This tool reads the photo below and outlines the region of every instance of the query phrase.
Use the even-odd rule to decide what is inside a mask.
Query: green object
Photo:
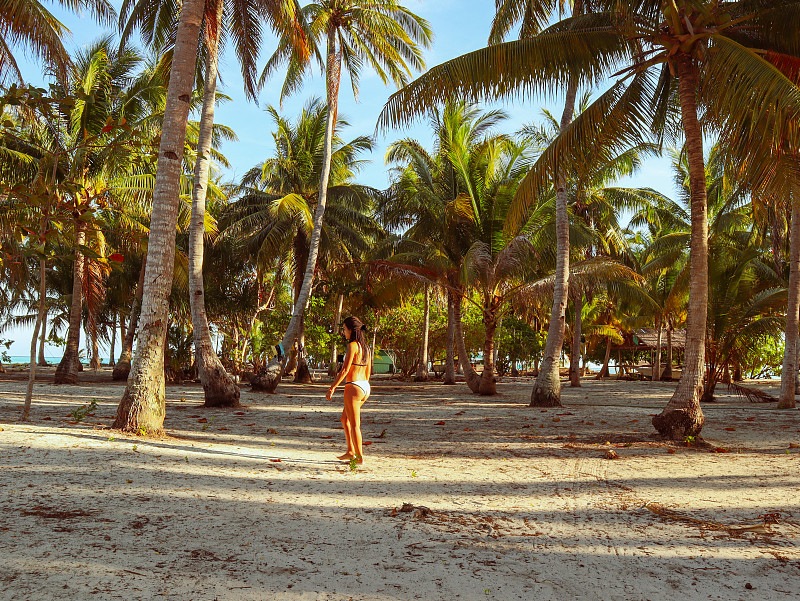
[[[373,373],[380,374],[395,373],[396,371],[395,356],[393,351],[382,349],[375,354],[373,361]]]

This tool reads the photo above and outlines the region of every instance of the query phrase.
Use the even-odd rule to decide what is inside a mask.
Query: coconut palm
[[[238,406],[239,389],[227,373],[214,352],[204,303],[203,252],[206,193],[208,184],[217,82],[218,53],[225,38],[232,38],[241,67],[247,96],[255,98],[255,65],[262,36],[262,20],[290,30],[287,34],[302,56],[306,55],[302,39],[302,29],[295,18],[298,8],[295,1],[266,0],[244,4],[222,0],[208,0],[205,5],[204,26],[204,52],[203,98],[194,175],[191,229],[189,247],[190,279],[190,299],[198,374],[203,386],[206,406]],[[120,24],[123,28],[123,41],[136,29],[140,30],[147,45],[161,52],[170,52],[175,41],[179,4],[171,0],[165,0],[154,7],[152,2],[141,0],[126,0],[121,10]]]
[[[174,234],[178,215],[180,179],[187,124],[195,73],[200,29],[204,14],[204,3],[199,0],[188,0],[182,4],[175,31],[175,42],[163,123],[153,197],[153,216],[149,241],[137,349],[126,389],[118,409],[115,426],[130,431],[157,433],[162,431],[164,414],[163,351],[168,317],[168,298],[171,288],[175,248]],[[280,18],[280,25],[295,20],[294,3],[271,3],[275,10],[272,14]]]
[[[43,65],[58,73],[63,81],[66,77],[70,58],[62,43],[62,38],[71,32],[61,23],[41,3],[31,0],[1,0],[0,5],[0,61],[0,84],[11,78],[21,82],[22,76],[13,52],[15,46],[22,46],[36,59],[40,60]],[[87,10],[94,19],[103,24],[110,24],[116,12],[107,0],[58,0],[57,4],[65,8],[78,11]]]
[[[348,73],[356,94],[362,67],[365,62],[375,70],[385,84],[390,79],[399,86],[406,83],[412,69],[420,70],[424,68],[420,46],[429,47],[432,36],[428,23],[394,0],[320,0],[303,7],[303,19],[307,24],[310,41],[319,57],[324,47],[325,59],[326,99],[328,111],[322,169],[318,189],[318,199],[313,221],[308,260],[301,289],[296,299],[291,319],[281,343],[282,348],[290,348],[297,338],[302,317],[310,298],[326,206],[333,136],[337,120],[339,88],[342,66]],[[285,33],[279,42],[279,46],[262,73],[262,83],[282,64],[288,63],[288,72],[283,86],[282,97],[295,90],[300,85],[308,64],[298,59],[293,41]],[[285,359],[280,353],[271,363],[265,378],[266,390],[275,391],[280,379]]]
[[[441,110],[431,111],[429,121],[434,141],[433,152],[427,152],[418,140],[404,139],[390,145],[386,157],[387,162],[394,165],[393,180],[387,200],[381,209],[381,219],[390,230],[404,234],[397,244],[392,261],[415,265],[437,275],[437,283],[447,290],[448,318],[445,383],[455,384],[454,354],[459,327],[458,320],[465,290],[461,275],[464,257],[472,242],[467,222],[454,209],[455,201],[468,191],[451,158],[451,154],[475,147],[508,117],[504,112],[496,110],[487,111],[463,102],[447,103]],[[477,387],[477,377],[465,352],[458,351],[458,355],[462,368],[468,376],[468,382]]]
[[[618,71],[623,76],[562,133],[549,158],[543,156],[519,190],[518,220],[552,179],[552,164],[569,167],[601,156],[613,146],[652,133],[658,137],[684,135],[691,176],[692,203],[691,208],[692,228],[690,296],[687,329],[686,369],[667,407],[652,422],[663,435],[679,438],[699,433],[705,421],[698,400],[705,369],[703,360],[708,286],[707,205],[699,109],[725,138],[738,130],[742,139],[735,148],[741,152],[768,154],[775,137],[740,127],[767,106],[771,122],[784,123],[800,113],[800,91],[764,55],[800,56],[800,34],[790,17],[800,11],[800,1],[788,0],[766,3],[680,0],[668,3],[652,0],[629,3],[601,0],[593,3],[598,12],[562,20],[531,39],[494,46],[454,59],[432,70],[390,98],[380,120],[383,125],[401,124],[427,109],[428,104],[457,96],[478,99],[490,95],[494,98],[543,90],[554,82],[565,83],[576,77],[590,84]]]
[[[312,217],[319,202],[318,185],[324,163],[328,109],[320,99],[311,99],[294,124],[280,114],[273,106],[266,109],[277,127],[274,136],[276,156],[251,169],[243,178],[236,200],[226,213],[224,236],[238,240],[244,247],[247,254],[256,257],[261,273],[266,272],[269,264],[279,257],[293,268],[293,289],[296,300],[300,294],[311,251]],[[372,149],[372,140],[364,135],[345,143],[338,135],[334,135],[330,157],[330,175],[326,196],[329,201],[328,216],[322,227],[317,268],[329,268],[338,263],[349,263],[361,259],[383,231],[370,214],[379,195],[378,190],[355,183],[354,178],[362,162],[359,155]],[[299,381],[311,378],[302,353],[295,379]],[[303,320],[300,324],[300,347],[304,346]],[[339,118],[337,129],[347,127],[346,120]]]

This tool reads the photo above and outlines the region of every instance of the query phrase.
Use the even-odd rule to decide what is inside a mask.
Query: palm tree
[[[459,331],[465,283],[461,277],[464,257],[473,242],[468,223],[455,209],[457,200],[468,191],[451,158],[476,147],[508,116],[501,110],[486,111],[463,102],[452,102],[445,105],[442,110],[431,111],[429,121],[434,140],[434,150],[430,154],[418,140],[404,139],[390,145],[386,157],[388,163],[396,165],[387,201],[381,209],[381,219],[390,230],[402,233],[402,240],[397,243],[392,261],[415,265],[437,274],[436,283],[447,290],[448,319],[445,384],[455,384],[455,350],[463,336]],[[477,390],[478,378],[471,365],[467,353],[458,350],[459,361],[469,384]]]
[[[153,197],[153,216],[149,241],[137,349],[125,392],[118,408],[115,427],[135,432],[158,433],[163,430],[164,404],[163,356],[168,316],[168,299],[171,288],[175,250],[174,234],[178,216],[179,192],[187,124],[195,75],[200,27],[204,14],[204,3],[199,0],[188,0],[182,4],[175,32],[175,42],[163,123]],[[279,25],[294,21],[294,3],[270,2],[276,16],[280,17]]]
[[[311,99],[294,124],[281,115],[273,106],[266,110],[277,126],[274,136],[276,156],[251,169],[244,177],[238,192],[239,198],[230,206],[224,219],[224,236],[238,241],[248,255],[256,257],[260,272],[265,273],[272,262],[279,257],[293,268],[293,291],[296,300],[299,296],[310,255],[312,217],[319,202],[318,184],[324,162],[328,109],[320,99]],[[372,149],[372,140],[362,135],[346,143],[334,134],[330,156],[330,178],[326,196],[329,201],[326,220],[322,227],[317,269],[360,260],[383,232],[370,214],[379,195],[377,190],[353,182],[361,163],[360,154]],[[303,355],[299,354],[296,381],[311,381]],[[304,346],[304,325],[301,319],[299,336],[300,346]],[[255,382],[258,387],[267,386],[260,373]],[[337,130],[349,125],[340,117]]]
[[[325,43],[325,58],[326,96],[328,109],[322,169],[305,274],[281,347],[287,349],[293,345],[298,335],[303,316],[310,298],[326,205],[333,136],[337,120],[339,88],[342,66],[347,70],[356,93],[363,62],[370,65],[385,83],[391,78],[397,85],[405,85],[411,68],[421,71],[424,67],[419,45],[429,47],[432,36],[428,23],[394,0],[319,0],[304,7],[303,16],[308,28],[311,43],[319,57],[319,48]],[[277,50],[268,63],[262,75],[262,83],[281,64],[288,61],[289,65],[281,97],[291,92],[299,85],[308,65],[297,59],[293,41],[283,34]],[[265,390],[273,392],[280,380],[285,358],[280,353],[271,361],[268,371],[264,374]]]
[[[301,27],[294,17],[299,12],[295,1],[264,0],[242,6],[236,3],[223,0],[209,0],[205,5],[204,32],[205,48],[203,86],[204,90],[192,198],[192,218],[189,247],[190,281],[190,297],[197,368],[203,386],[206,406],[238,406],[239,390],[220,362],[214,351],[204,301],[203,264],[203,246],[205,206],[209,172],[217,81],[218,55],[221,41],[226,34],[233,39],[243,74],[246,95],[255,98],[255,65],[262,36],[262,20],[287,29],[287,35],[297,47],[301,56],[305,54]],[[171,50],[175,40],[179,4],[171,0],[162,1],[159,10],[153,10],[152,2],[145,0],[125,0],[120,17],[120,24],[123,28],[123,42],[136,28],[140,29],[145,43],[161,52]]]
[[[70,63],[70,58],[62,43],[62,37],[70,32],[42,4],[33,0],[1,0],[0,8],[0,84],[11,78],[22,81],[22,76],[13,53],[13,47],[20,45],[26,48],[32,56],[57,73],[62,81],[67,78],[67,68]],[[100,23],[110,24],[115,14],[113,8],[107,0],[58,0],[58,4],[66,8],[78,11],[85,9]]]
[[[655,428],[664,435],[679,439],[699,433],[705,420],[698,402],[704,372],[704,351],[708,282],[707,211],[702,132],[698,111],[700,107],[725,139],[764,107],[771,107],[769,116],[775,123],[783,123],[800,113],[800,90],[762,55],[800,56],[800,33],[785,15],[797,13],[799,2],[788,0],[756,5],[747,1],[727,2],[678,0],[669,3],[653,0],[622,4],[613,0],[594,1],[595,14],[575,16],[555,24],[533,38],[494,46],[465,55],[435,68],[390,98],[380,119],[383,125],[403,123],[426,110],[430,103],[457,96],[476,100],[490,95],[495,99],[515,94],[542,90],[553,82],[569,82],[574,76],[589,84],[617,71],[623,76],[564,131],[550,152],[556,161],[542,157],[518,192],[518,219],[524,219],[524,212],[552,179],[552,164],[569,167],[602,155],[614,146],[651,133],[657,136],[684,134],[690,171],[692,228],[690,296],[687,327],[686,369],[667,407],[652,420]],[[766,154],[773,138],[751,128],[738,150]]]

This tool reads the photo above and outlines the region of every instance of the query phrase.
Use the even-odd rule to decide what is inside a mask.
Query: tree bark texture
[[[478,393],[480,389],[480,377],[470,363],[470,357],[465,344],[462,325],[462,300],[459,296],[455,296],[453,305],[454,311],[455,334],[458,352],[459,363],[466,379],[466,383],[472,392]]]
[[[117,314],[115,311],[112,315],[112,335],[110,344],[109,359],[109,366],[114,368],[115,362],[115,349],[116,345],[117,323]]]
[[[68,336],[65,351],[55,373],[54,384],[75,384],[78,380],[78,371],[80,334],[82,318],[82,310],[83,278],[84,270],[83,266],[84,256],[80,249],[85,241],[85,235],[84,222],[78,221],[76,225],[75,256],[73,275],[72,297],[70,311]]]
[[[495,299],[487,300],[488,307],[484,307],[483,318],[485,332],[483,350],[483,370],[480,376],[479,383],[478,393],[482,395],[489,396],[497,394],[495,372],[495,337],[498,326],[498,318],[497,311],[499,307]]]
[[[668,321],[666,335],[667,333],[667,355],[665,368],[660,377],[665,380],[671,380],[673,376],[672,365],[673,367],[673,355],[672,334],[673,328],[671,322]]]
[[[31,342],[31,347],[29,369],[29,376],[21,419],[26,420],[29,418],[36,372],[36,347],[39,336],[39,331],[43,324],[47,312],[46,307],[46,262],[44,258],[39,259],[39,277],[40,281],[39,290],[39,304],[37,317]]]
[[[206,200],[210,166],[210,158],[215,110],[219,30],[216,36],[207,36],[209,51],[205,72],[204,97],[199,130],[194,178],[189,247],[189,290],[196,364],[199,378],[204,390],[204,407],[239,407],[240,390],[223,366],[214,349],[204,301],[204,287],[203,268]],[[217,23],[221,22],[223,2],[218,0],[216,5]]]
[[[297,339],[297,367],[294,378],[294,383],[300,383],[309,384],[313,383],[313,379],[307,363],[305,349],[305,334],[304,321],[303,321],[300,333]]]
[[[447,293],[448,313],[445,371],[443,380],[443,384],[454,385],[456,381],[455,348],[455,336],[456,338],[454,311],[455,300],[452,292],[448,289]]]
[[[611,348],[612,342],[610,337],[606,337],[606,348],[603,366],[598,374],[595,379],[601,379],[610,375],[609,369],[609,365],[611,352]]]
[[[655,357],[652,374],[652,381],[659,381],[661,374],[661,350],[663,331],[662,322],[659,318],[657,321],[657,347],[655,353]]]
[[[186,0],[181,6],[165,108],[158,158],[140,321],[137,331],[136,353],[132,363],[127,386],[119,406],[113,427],[143,434],[162,434],[165,409],[164,347],[169,313],[169,297],[173,279],[176,231],[179,203],[179,189],[186,130],[194,79],[200,28],[204,7],[203,0]]]
[[[99,353],[99,347],[96,328],[91,332],[91,338],[92,356],[90,364],[90,368],[95,371],[100,370],[101,364]]]
[[[333,337],[331,353],[331,359],[328,374],[333,377],[338,373],[338,348],[339,337],[338,333],[341,320],[344,296],[343,294],[339,294],[337,300],[337,305],[333,327]]]
[[[337,48],[335,27],[328,31],[326,73],[326,87],[328,108],[327,113],[321,176],[318,192],[318,199],[313,221],[313,227],[305,273],[300,293],[295,300],[292,316],[280,345],[285,349],[284,356],[276,356],[257,376],[257,388],[266,392],[273,393],[279,385],[288,349],[292,348],[300,330],[300,322],[307,308],[313,283],[327,199],[327,191],[331,167],[332,143],[337,117],[338,96],[342,55]]]
[[[127,379],[130,371],[132,358],[132,352],[135,334],[137,329],[139,316],[141,311],[146,265],[146,257],[143,261],[140,271],[133,303],[131,308],[130,321],[127,330],[123,339],[123,347],[119,359],[115,365],[112,374],[112,380],[119,381]]]
[[[46,309],[41,326],[39,338],[38,365],[41,366],[47,366],[47,362],[45,356],[46,328],[47,330],[47,311]]]
[[[583,298],[583,294],[579,292],[575,295],[574,304],[575,316],[574,320],[572,341],[570,357],[570,385],[573,387],[581,387],[580,377],[581,375],[580,365],[581,353],[582,318]]]
[[[708,233],[707,202],[702,133],[697,114],[696,90],[698,85],[698,79],[692,55],[679,52],[674,59],[678,76],[682,121],[686,142],[686,150],[689,168],[691,200],[690,271],[689,300],[686,326],[687,334],[683,373],[675,391],[664,410],[651,421],[659,433],[671,439],[682,440],[689,436],[698,436],[705,420],[699,403],[702,390],[705,370],[705,343],[708,297]]]
[[[557,249],[553,300],[542,364],[532,390],[530,406],[543,407],[554,407],[561,406],[561,386],[559,374],[559,360],[563,344],[565,329],[565,311],[568,299],[569,261],[569,221],[567,207],[566,175],[562,169],[556,168],[556,229]],[[560,131],[564,130],[572,120],[578,87],[577,79],[571,78],[567,91],[565,105],[560,124]]]
[[[792,204],[790,234],[790,263],[785,341],[785,349],[783,359],[780,395],[778,405],[778,409],[788,409],[795,408],[796,380],[799,372],[798,357],[798,338],[800,311],[800,205],[795,198]]]
[[[430,324],[430,287],[426,284],[424,295],[424,305],[422,331],[420,362],[415,377],[415,381],[427,381],[428,377],[428,347]]]

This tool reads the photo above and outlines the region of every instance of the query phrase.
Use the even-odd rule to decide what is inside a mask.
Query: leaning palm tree
[[[357,93],[361,69],[365,61],[376,71],[385,84],[390,79],[399,86],[407,83],[411,70],[422,70],[424,66],[420,45],[428,48],[433,37],[428,23],[394,0],[320,0],[303,7],[303,17],[307,25],[311,42],[319,57],[322,47],[325,53],[326,100],[328,109],[324,150],[317,205],[314,215],[308,260],[300,292],[296,299],[291,318],[281,343],[281,348],[288,349],[294,344],[310,298],[326,207],[333,135],[337,119],[339,86],[343,66],[350,76],[353,90]],[[307,63],[298,60],[292,39],[283,34],[277,50],[267,64],[262,75],[262,83],[281,65],[288,62],[288,70],[282,93],[282,97],[297,89],[307,68]],[[265,390],[273,392],[279,383],[286,357],[279,352],[264,375]]]
[[[204,3],[200,0],[188,0],[182,4],[175,32],[175,42],[158,157],[158,161],[153,196],[153,210],[143,291],[143,298],[137,340],[138,344],[127,386],[119,405],[114,426],[128,431],[158,433],[162,431],[165,407],[163,362],[170,293],[173,275],[175,251],[175,230],[178,218],[180,177],[182,170],[187,124],[196,67],[200,28],[204,12]],[[282,23],[295,19],[294,3],[275,2]]]
[[[217,97],[218,54],[225,37],[233,38],[236,54],[240,61],[246,94],[251,98],[255,97],[255,65],[262,36],[262,20],[290,30],[288,34],[302,57],[305,53],[301,27],[294,17],[299,9],[294,1],[267,0],[243,5],[223,0],[208,0],[205,4],[204,27],[204,49],[203,102],[199,130],[192,196],[192,221],[189,246],[190,280],[190,300],[198,374],[203,386],[206,406],[238,406],[239,390],[222,365],[214,350],[204,303],[203,253],[205,210],[210,164],[215,105]],[[139,29],[146,44],[160,52],[171,51],[175,41],[180,5],[172,0],[163,0],[155,11],[152,2],[144,0],[125,0],[120,17],[123,43],[134,29]]]
[[[267,109],[275,124],[275,156],[246,172],[237,193],[239,197],[226,211],[224,237],[238,242],[250,256],[255,256],[260,271],[264,272],[279,257],[293,268],[292,287],[296,299],[300,294],[310,255],[310,242],[312,234],[312,217],[319,202],[318,187],[325,151],[327,108],[321,100],[311,98],[295,122],[285,119],[273,106]],[[339,118],[331,149],[329,184],[326,193],[329,203],[327,218],[322,227],[317,269],[360,260],[377,239],[382,231],[372,215],[380,191],[354,182],[361,161],[360,154],[372,150],[372,140],[364,135],[347,142],[339,137],[338,130],[347,126],[347,121]],[[297,352],[298,366],[295,381],[311,381],[303,353]],[[304,347],[304,323],[301,319],[298,338],[300,348]],[[266,385],[259,374],[253,384],[259,388]]]
[[[401,124],[426,110],[430,103],[458,96],[473,99],[502,97],[544,90],[554,82],[565,83],[576,77],[589,85],[617,72],[622,77],[562,132],[557,143],[537,163],[518,193],[518,219],[523,220],[527,209],[552,180],[554,166],[570,168],[608,153],[612,147],[645,137],[685,137],[690,172],[692,230],[690,296],[687,329],[686,368],[669,404],[652,422],[661,434],[679,439],[699,433],[705,420],[698,401],[705,371],[704,358],[708,280],[707,211],[702,130],[698,114],[702,108],[710,125],[725,138],[740,134],[735,150],[743,156],[756,153],[766,156],[778,138],[750,125],[748,120],[768,107],[770,121],[782,124],[800,115],[800,90],[764,56],[779,55],[791,60],[800,54],[800,34],[792,17],[800,8],[798,0],[780,0],[768,3],[677,0],[673,2],[643,0],[633,3],[599,0],[592,3],[597,13],[562,20],[531,39],[498,45],[462,56],[433,69],[390,98],[380,120],[383,125]]]

